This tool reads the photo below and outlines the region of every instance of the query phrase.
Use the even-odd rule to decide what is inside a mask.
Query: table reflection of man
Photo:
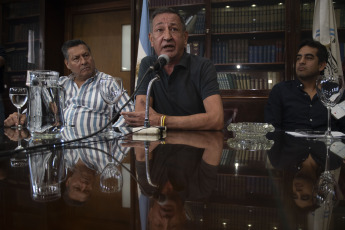
[[[146,176],[145,153],[143,148],[135,147],[136,161],[136,167],[142,195],[151,199],[145,200],[149,206],[148,212],[144,211],[141,212],[141,219],[147,215],[148,229],[172,229],[182,227],[186,220],[185,200],[198,200],[206,198],[210,195],[216,185],[216,179],[217,167],[219,163],[223,147],[223,134],[220,132],[168,132],[164,145],[156,142],[151,142],[149,147],[150,155],[149,166],[151,183]],[[145,198],[140,197],[141,207]],[[142,222],[142,229],[146,229],[146,224]]]
[[[28,130],[26,129],[21,129],[21,130],[9,128],[4,128],[4,133],[10,140],[14,141],[18,141],[18,139],[25,139],[30,137],[30,134]]]
[[[291,135],[281,132],[276,132],[270,138],[274,139],[274,145],[268,153],[269,158],[271,163],[274,167],[287,170],[287,174],[291,174],[291,180],[287,181],[288,185],[288,189],[292,190],[292,197],[295,203],[298,207],[307,210],[315,210],[318,206],[316,199],[316,188],[317,182],[321,174],[325,170],[326,152],[327,148],[324,142],[317,140],[310,140],[303,138],[294,137]],[[329,170],[335,170],[340,168],[342,163],[342,159],[331,152],[329,152]]]
[[[121,162],[128,152],[130,148],[122,147],[120,141],[120,140],[115,139],[107,141],[101,138],[91,138],[74,146],[65,147],[65,157],[67,170],[67,177],[65,185],[66,187],[63,197],[67,204],[78,206],[85,204],[92,194],[92,191],[99,185],[95,185],[96,177],[100,175],[108,163],[113,162]]]

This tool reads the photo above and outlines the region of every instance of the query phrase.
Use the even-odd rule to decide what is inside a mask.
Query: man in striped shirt
[[[66,171],[67,173],[65,183],[66,188],[63,194],[63,198],[67,204],[76,205],[82,205],[86,203],[94,191],[96,187],[99,187],[102,192],[113,192],[112,187],[107,187],[101,179],[97,185],[97,177],[101,177],[107,175],[107,170],[111,167],[111,171],[118,170],[119,183],[121,187],[122,176],[121,172],[123,159],[126,157],[130,149],[129,147],[123,147],[121,143],[123,140],[116,139],[108,140],[103,137],[93,137],[87,139],[82,142],[75,142],[72,144],[64,147],[64,156]]]
[[[59,82],[65,90],[65,101],[64,112],[65,126],[80,127],[82,132],[88,133],[96,131],[103,127],[108,123],[109,119],[108,113],[109,109],[109,105],[101,98],[99,80],[105,73],[98,71],[95,67],[95,62],[92,56],[89,46],[82,40],[69,40],[63,44],[61,49],[65,59],[64,61],[66,66],[72,73],[68,76],[64,76],[60,77]],[[14,125],[17,125],[18,121],[16,112],[7,118],[4,123],[7,127]],[[129,99],[128,93],[124,93],[114,108],[117,109],[121,108]],[[134,105],[131,101],[122,111],[134,111]],[[125,125],[124,119],[121,115],[114,126],[121,126]],[[20,124],[24,124],[26,119],[25,115],[20,117]]]

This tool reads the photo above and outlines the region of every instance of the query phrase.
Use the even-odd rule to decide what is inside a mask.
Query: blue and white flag
[[[313,23],[313,39],[319,42],[327,47],[328,53],[328,62],[324,74],[337,75],[343,76],[342,65],[340,55],[340,50],[338,37],[337,32],[337,28],[333,4],[332,0],[316,0],[315,3]]]
[[[150,22],[149,19],[149,15],[148,0],[143,0],[142,10],[140,28],[139,40],[138,49],[137,59],[136,72],[136,77],[138,72],[140,63],[142,59],[146,56],[151,55],[151,49],[150,42],[148,37],[149,33]]]

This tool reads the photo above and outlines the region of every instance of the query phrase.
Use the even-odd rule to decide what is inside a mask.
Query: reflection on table
[[[74,228],[94,229],[231,229],[342,229],[345,224],[345,171],[344,166],[345,142],[342,138],[330,143],[317,139],[294,137],[283,132],[271,132],[253,137],[241,136],[231,132],[193,131],[174,131],[168,130],[165,137],[151,138],[137,138],[129,132],[117,134],[115,138],[96,136],[74,142],[63,140],[41,140],[32,138],[28,133],[17,133],[12,130],[5,130],[0,139],[0,189],[2,208],[1,226],[5,229],[70,229]],[[24,150],[16,150],[19,138]],[[69,136],[78,137],[74,134],[69,132]]]

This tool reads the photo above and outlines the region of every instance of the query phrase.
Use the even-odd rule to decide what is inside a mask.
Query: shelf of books
[[[186,5],[190,5],[194,6],[198,4],[204,4],[205,2],[205,0],[172,0],[168,1],[156,0],[150,0],[150,8],[167,7],[181,7],[181,5],[188,6]]]
[[[29,58],[34,58],[30,62],[39,63],[39,50],[40,42],[39,38],[40,30],[40,4],[39,0],[34,0],[32,1],[5,1],[3,5],[3,34],[3,38],[5,50],[7,54],[7,60],[5,70],[5,75],[8,80],[7,84],[10,86],[15,85],[25,85],[26,77],[26,70],[34,65],[28,64]]]
[[[267,154],[265,150],[256,150],[256,151],[228,148],[224,147],[217,176],[217,184],[211,196],[205,201],[197,201],[187,200],[185,205],[191,226],[206,226],[213,229],[226,229],[230,226],[247,226],[249,222],[253,227],[260,229],[273,229],[279,225],[279,218],[277,212],[277,208],[272,200],[284,198],[284,183],[282,171],[274,170],[267,158]],[[246,167],[248,170],[241,170]]]
[[[252,1],[221,1],[211,0],[212,24],[212,53],[211,58],[216,67],[218,82],[221,90],[270,90],[275,84],[284,79],[285,63],[285,8],[284,1],[264,1],[259,4]]]
[[[223,33],[255,31],[277,31],[285,29],[285,7],[283,3],[285,1],[276,2],[278,1],[266,1],[262,2],[254,1],[216,1],[212,0],[212,33]]]
[[[219,84],[220,90],[234,90],[232,89],[239,90],[268,90],[272,88],[276,83],[281,81],[282,77],[281,76],[281,72],[268,72],[245,72],[247,73],[239,72],[217,72],[217,79]]]

